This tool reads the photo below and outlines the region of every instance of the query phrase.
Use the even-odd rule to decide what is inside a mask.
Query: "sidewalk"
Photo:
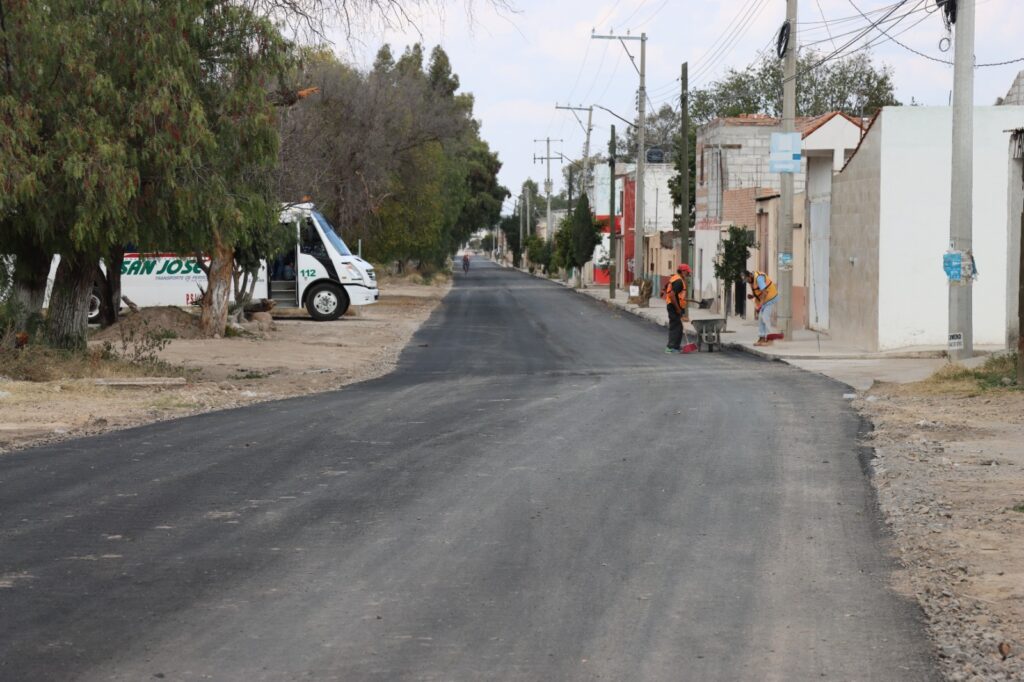
[[[944,347],[918,347],[880,352],[869,352],[839,344],[823,333],[819,334],[811,330],[797,330],[792,341],[775,341],[771,346],[755,347],[754,342],[758,339],[757,323],[730,316],[722,339],[724,347],[744,352],[771,360],[782,361],[800,368],[828,376],[861,391],[869,389],[874,382],[908,383],[923,380],[948,363]],[[577,292],[666,327],[668,320],[665,305],[660,298],[651,299],[650,307],[644,308],[627,303],[627,293],[617,290],[615,299],[610,299],[607,286],[591,286]],[[705,319],[721,317],[706,310],[690,308],[690,319]],[[983,362],[984,355],[964,363],[970,365]],[[982,353],[997,351],[1001,348],[978,348]],[[687,331],[693,335],[692,327],[687,326]]]

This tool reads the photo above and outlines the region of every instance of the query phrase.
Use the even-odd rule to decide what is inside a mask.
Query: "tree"
[[[264,81],[287,56],[288,47],[271,23],[232,0],[182,0],[172,3],[143,0],[119,3],[86,3],[56,0],[46,3],[12,3],[6,7],[4,31],[4,102],[23,102],[27,125],[20,119],[9,127],[38,161],[32,182],[22,182],[13,199],[16,208],[2,213],[2,251],[16,255],[16,278],[32,287],[45,279],[51,253],[61,254],[50,301],[46,333],[49,343],[62,348],[84,348],[89,298],[96,280],[104,281],[110,307],[116,312],[119,264],[124,245],[211,253],[214,260],[204,315],[221,301],[219,282],[229,282],[235,245],[244,245],[254,225],[276,226],[276,213],[265,209],[274,201],[266,175],[276,156],[276,133]],[[218,314],[206,315],[203,327],[216,333]],[[97,267],[106,258],[108,277],[102,277]],[[13,201],[5,190],[4,207]]]
[[[687,133],[689,137],[687,158],[683,159],[681,155],[674,153],[672,161],[676,172],[669,180],[669,188],[672,195],[673,203],[678,212],[673,217],[673,228],[680,233],[682,239],[687,239],[689,229],[692,224],[695,213],[696,185],[696,126],[691,119]],[[685,168],[684,163],[688,165],[689,190],[688,195],[688,206],[682,211],[682,179]],[[681,145],[681,134],[677,132],[673,148],[679,149]]]
[[[750,254],[749,249],[757,246],[753,233],[746,228],[733,225],[729,227],[728,236],[722,243],[722,250],[717,256],[714,263],[714,270],[716,278],[723,282],[725,289],[725,313],[728,317],[730,307],[728,303],[732,298],[733,285],[739,281],[747,267]]]
[[[581,268],[592,259],[594,250],[601,238],[600,224],[594,220],[590,207],[588,198],[586,193],[579,198],[574,209],[568,217],[562,228],[555,236],[556,247],[559,262],[564,268],[576,268],[577,288],[582,286],[582,277]]]
[[[472,118],[473,98],[458,92],[459,82],[444,51],[434,47],[425,66],[423,47],[413,44],[395,61],[389,46],[380,48],[372,70],[363,74],[326,53],[314,51],[305,53],[298,80],[318,84],[321,93],[289,110],[284,121],[279,190],[284,197],[312,194],[325,213],[351,237],[362,238],[367,255],[376,260],[409,260],[441,264],[478,229],[496,224],[507,190],[497,182],[501,162],[480,137],[478,123]]]
[[[513,255],[513,264],[516,268],[521,266],[521,260],[522,250],[519,237],[520,223],[521,218],[517,212],[515,214],[502,217],[499,223],[499,228],[504,235],[505,243]]]
[[[899,104],[894,95],[893,72],[890,66],[876,66],[870,52],[861,52],[820,63],[825,55],[813,50],[800,52],[797,68],[797,116],[814,116],[838,110],[855,117],[873,115],[880,107]],[[691,118],[698,123],[706,123],[714,118],[756,113],[763,113],[778,117],[782,110],[783,74],[782,61],[767,53],[762,59],[740,70],[730,69],[724,77],[705,88],[693,90],[690,95]]]

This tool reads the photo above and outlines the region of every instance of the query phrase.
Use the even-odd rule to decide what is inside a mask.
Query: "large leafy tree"
[[[115,3],[83,3],[72,0],[55,0],[45,3],[5,2],[2,49],[5,69],[0,97],[6,110],[20,113],[6,121],[4,158],[32,158],[32,165],[4,180],[1,249],[16,256],[16,273],[31,273],[32,285],[44,284],[50,254],[61,254],[47,316],[47,338],[56,347],[84,347],[88,301],[101,259],[107,259],[108,272],[116,273],[124,244],[205,252],[223,260],[256,224],[276,225],[267,207],[273,202],[268,173],[276,158],[276,131],[263,80],[285,59],[287,47],[271,23],[231,0],[131,0]],[[218,303],[218,271],[211,267],[211,287],[204,305],[204,328],[215,334],[224,324],[205,314]]]
[[[833,111],[841,111],[853,116],[870,116],[883,106],[900,104],[895,97],[891,66],[877,66],[869,52],[861,52],[820,63],[825,56],[813,50],[804,50],[798,57],[797,116],[814,116]],[[770,54],[740,70],[730,69],[724,77],[705,88],[693,90],[690,95],[691,117],[699,124],[717,117],[756,113],[780,116],[782,111],[783,73],[782,62]]]
[[[398,59],[386,45],[380,49],[370,71],[363,73],[342,63],[329,53],[315,51],[305,54],[298,79],[319,86],[321,92],[287,112],[284,122],[279,181],[282,198],[311,194],[350,239],[363,239],[365,253],[373,259],[441,263],[478,229],[492,226],[499,221],[501,204],[508,193],[496,180],[502,164],[479,135],[479,124],[472,118],[473,97],[458,91],[459,82],[444,51],[435,47],[427,58],[421,45],[409,46]]]
[[[555,247],[559,264],[567,269],[576,268],[577,287],[581,286],[581,268],[592,259],[594,250],[600,240],[600,224],[594,220],[587,195],[583,194],[578,200],[576,205],[555,237]]]

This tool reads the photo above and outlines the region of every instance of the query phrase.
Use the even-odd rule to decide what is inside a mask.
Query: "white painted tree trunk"
[[[200,329],[202,334],[207,337],[224,336],[229,309],[229,303],[232,286],[232,277],[234,262],[234,252],[233,248],[224,244],[217,236],[209,267],[208,284],[201,306]]]

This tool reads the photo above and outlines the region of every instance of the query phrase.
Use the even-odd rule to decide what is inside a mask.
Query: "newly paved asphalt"
[[[915,680],[934,679],[930,654],[916,607],[888,589],[891,569],[857,444],[860,422],[843,401],[841,385],[779,364],[730,354],[662,355],[664,331],[547,282],[476,262],[414,339],[394,374],[337,392],[194,417],[0,457],[0,680]]]

